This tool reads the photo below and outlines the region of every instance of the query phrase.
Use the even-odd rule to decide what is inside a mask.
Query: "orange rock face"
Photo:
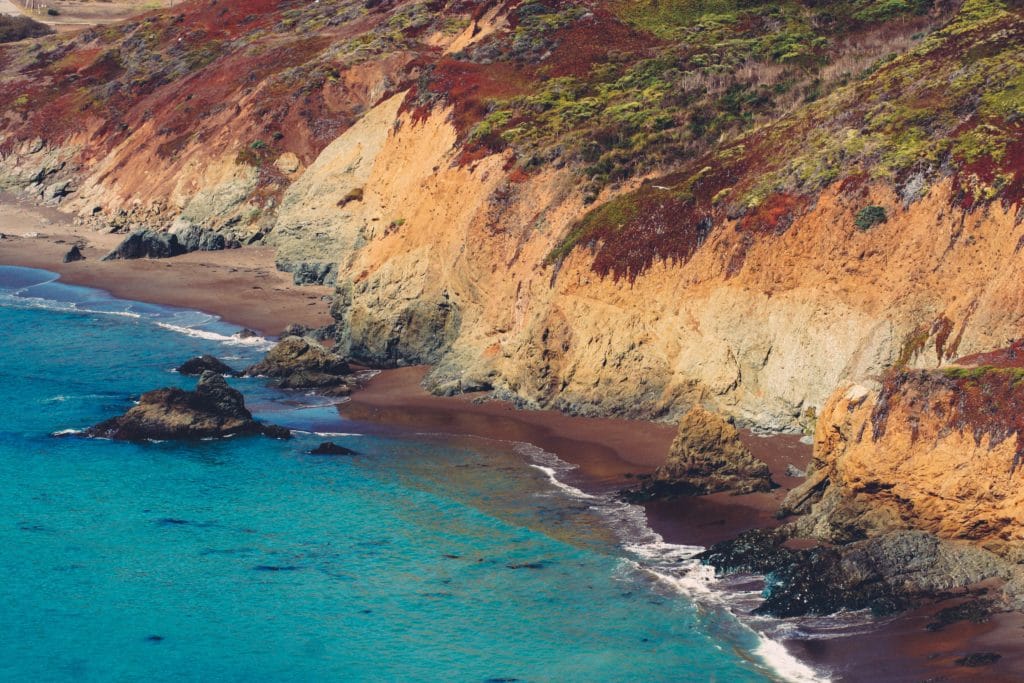
[[[944,371],[911,371],[892,374],[880,387],[846,386],[835,393],[822,411],[815,438],[815,472],[805,486],[807,490],[828,481],[818,512],[829,509],[834,533],[836,510],[843,510],[841,522],[868,535],[899,526],[926,530],[946,539],[974,540],[997,552],[1006,551],[1008,542],[1024,541],[1024,489],[1019,468],[1024,388],[1019,370],[983,368],[967,370],[957,368]],[[814,533],[815,513],[810,521],[800,522],[803,532]],[[790,497],[791,504],[807,491]]]

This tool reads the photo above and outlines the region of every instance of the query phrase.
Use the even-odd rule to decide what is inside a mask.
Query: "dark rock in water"
[[[191,376],[199,376],[208,371],[221,375],[225,375],[235,377],[241,374],[212,355],[202,355],[190,359],[181,364],[176,370],[179,374]]]
[[[727,491],[740,494],[771,490],[773,484],[768,466],[753,456],[742,442],[736,428],[720,416],[695,405],[681,420],[678,432],[666,461],[638,491],[624,492],[624,497],[636,500],[646,500],[684,495],[701,495]]]
[[[157,520],[157,524],[163,526],[175,526],[186,525],[190,523],[186,520],[175,518],[162,518]]]
[[[544,568],[543,563],[539,562],[530,562],[526,563],[519,563],[507,564],[506,567],[510,569],[530,569],[539,570]]]
[[[145,640],[149,642],[161,642],[164,640],[164,636],[155,635],[147,636]]]
[[[356,384],[350,366],[344,358],[333,353],[314,340],[297,336],[290,336],[284,338],[270,350],[262,361],[246,369],[244,375],[249,376],[266,376],[272,378],[277,387],[291,389],[317,389],[326,394],[333,395],[347,395]]]
[[[154,258],[168,258],[195,251],[212,251],[239,247],[238,241],[229,241],[221,234],[208,229],[190,226],[178,232],[164,233],[149,229],[141,229],[130,234],[111,252],[103,258],[104,261],[125,259]]]
[[[309,454],[314,455],[358,455],[357,452],[342,446],[336,444],[332,442],[324,442],[315,448],[309,451]]]
[[[779,617],[831,614],[843,610],[870,609],[877,614],[889,614],[909,608],[925,597],[940,591],[969,586],[990,578],[1009,576],[1006,563],[980,549],[963,544],[945,543],[928,533],[917,531],[897,531],[844,546],[792,550],[783,546],[787,536],[780,531],[756,530],[742,534],[736,539],[717,544],[697,557],[704,563],[712,565],[721,573],[754,573],[766,575],[764,602],[754,612]]]
[[[193,392],[171,387],[144,393],[137,404],[123,415],[106,421],[85,431],[88,436],[130,441],[211,438],[245,434],[262,434],[276,438],[287,438],[291,435],[287,429],[257,422],[245,407],[242,394],[229,386],[221,375],[207,371],[202,374]]]
[[[956,665],[964,667],[981,667],[993,664],[1003,658],[1000,654],[992,652],[979,652],[968,654],[961,658],[955,660]]]
[[[62,261],[64,263],[68,263],[80,261],[86,258],[82,253],[78,245],[74,245],[64,254]]]
[[[714,566],[719,573],[726,574],[738,573],[767,574],[787,564],[791,559],[793,551],[783,547],[786,537],[776,530],[766,529],[754,529],[742,533],[734,539],[717,543],[698,556],[702,563]]]
[[[244,328],[235,335],[240,339],[248,339],[257,337],[261,336],[256,332],[248,328]]]
[[[262,434],[268,437],[278,439],[289,439],[292,435],[289,429],[277,425],[269,424],[261,424],[262,428]]]
[[[297,571],[301,568],[291,565],[284,566],[270,565],[256,565],[253,569],[257,571],[275,572],[290,571]]]

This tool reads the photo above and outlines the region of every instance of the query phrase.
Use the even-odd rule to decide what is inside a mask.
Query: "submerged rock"
[[[626,496],[642,499],[649,499],[682,495],[701,495],[727,491],[740,494],[771,490],[773,486],[768,465],[753,456],[742,442],[735,427],[720,416],[696,405],[681,420],[678,432],[666,461],[638,491]]]
[[[194,376],[200,376],[205,372],[209,371],[221,375],[225,375],[235,377],[241,374],[239,371],[235,370],[212,355],[205,354],[200,356],[194,357],[186,361],[176,368],[177,372],[183,375]]]
[[[290,389],[316,389],[331,395],[347,395],[355,384],[351,368],[344,358],[330,351],[322,345],[308,338],[296,336],[290,336],[284,338],[270,350],[262,361],[246,369],[244,375],[249,376],[264,376],[272,378],[277,387]]]
[[[62,263],[68,263],[80,261],[86,258],[77,245],[74,245],[66,252],[62,259]]]
[[[151,440],[213,438],[244,434],[262,434],[276,438],[290,438],[290,431],[284,428],[257,422],[245,407],[242,394],[229,386],[220,374],[208,371],[201,375],[194,392],[176,388],[165,388],[147,392],[141,396],[138,404],[127,411],[124,415],[107,420],[85,431],[88,436],[132,441]]]
[[[331,442],[324,442],[315,448],[309,451],[309,454],[314,455],[357,455],[359,454],[355,451]]]

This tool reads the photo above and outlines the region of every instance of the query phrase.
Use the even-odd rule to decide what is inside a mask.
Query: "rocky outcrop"
[[[292,273],[294,285],[335,285],[338,275],[338,267],[336,263],[315,262],[303,261],[298,263],[280,259],[276,261],[277,270]]]
[[[666,461],[633,497],[648,499],[684,495],[701,495],[727,491],[736,494],[743,494],[770,490],[773,486],[768,465],[754,457],[742,442],[736,428],[723,418],[696,405],[680,421],[678,432]]]
[[[754,611],[779,617],[829,614],[843,610],[870,609],[877,614],[888,614],[904,610],[935,594],[965,588],[989,579],[1009,579],[1020,573],[1016,566],[971,544],[942,541],[927,532],[903,530],[841,546],[794,550],[783,545],[788,536],[784,531],[754,530],[740,535],[737,539],[716,544],[699,556],[702,562],[713,565],[720,574],[753,573],[767,576],[764,602]]]
[[[186,253],[185,249],[178,241],[176,236],[149,229],[141,229],[129,235],[112,251],[103,257],[103,261],[136,259],[143,258],[168,258]]]
[[[832,396],[820,415],[815,438],[813,470],[806,482],[788,495],[782,512],[805,515],[795,523],[799,534],[841,543],[902,528],[922,529],[945,539],[970,540],[1008,556],[1024,556],[1024,491],[1018,484],[1024,429],[1024,370],[983,367],[922,371],[909,370],[890,373],[882,383],[843,386]]]
[[[215,438],[246,434],[261,434],[276,438],[289,438],[291,433],[287,429],[257,422],[246,408],[242,394],[229,386],[221,375],[207,371],[200,378],[193,392],[175,388],[163,388],[143,394],[136,405],[121,416],[109,419],[85,431],[87,436],[128,441]]]
[[[315,455],[339,455],[346,456],[357,455],[357,452],[332,442],[323,442],[316,447],[310,450],[308,454]]]
[[[1024,604],[1024,495],[1017,484],[1024,428],[1024,369],[984,366],[892,371],[881,380],[843,386],[831,397],[818,419],[813,461],[806,481],[786,495],[780,512],[788,521],[777,530],[751,532],[711,548],[701,559],[725,572],[750,572],[769,575],[762,612],[784,616],[867,608],[880,612],[902,610],[931,595],[994,579],[998,587],[989,610],[1020,609]],[[791,538],[828,544],[798,551],[784,544]]]
[[[171,229],[169,236],[173,236],[181,247],[186,253],[197,251],[217,251],[242,247],[238,240],[227,238],[223,233],[179,220]]]
[[[176,368],[177,372],[183,375],[196,376],[200,376],[206,372],[212,372],[219,375],[236,377],[240,375],[240,372],[232,368],[217,358],[211,355],[204,354],[200,356],[194,357],[186,361]]]
[[[104,261],[127,259],[152,258],[168,258],[195,251],[216,251],[240,246],[237,241],[229,241],[220,233],[190,225],[177,232],[164,232],[148,229],[137,230],[124,239],[117,247],[103,258]]]
[[[243,371],[246,376],[263,376],[272,378],[274,386],[286,389],[314,389],[329,395],[347,395],[358,384],[346,359],[332,352],[312,339],[298,336],[288,336],[277,343],[266,355],[263,360]]]
[[[66,252],[62,259],[62,263],[68,263],[80,261],[86,258],[78,245],[74,245]]]

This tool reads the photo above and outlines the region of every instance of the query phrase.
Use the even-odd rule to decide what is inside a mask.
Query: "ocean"
[[[255,361],[270,344],[265,339],[238,339],[238,329],[208,314],[117,299],[101,291],[62,284],[47,271],[0,266],[0,382],[6,398],[0,403],[0,634],[0,679],[14,681],[715,681],[818,680],[810,670],[714,600],[701,599],[711,572],[691,559],[697,548],[669,546],[648,529],[641,509],[583,493],[562,482],[563,462],[531,446],[440,435],[360,435],[325,398],[273,390],[258,379],[232,380],[257,417],[298,430],[290,442],[254,437],[184,443],[123,443],[82,438],[76,431],[126,410],[140,393],[162,386],[192,387],[195,382],[171,369],[194,354],[211,353],[239,368]],[[308,450],[327,438],[359,452],[355,457],[308,456]]]

